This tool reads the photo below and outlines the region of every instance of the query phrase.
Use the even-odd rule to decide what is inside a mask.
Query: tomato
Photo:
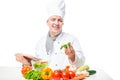
[[[71,79],[75,77],[75,72],[71,70],[69,72],[68,70],[69,76],[70,80]]]
[[[53,80],[60,80],[61,76],[61,71],[60,70],[56,70],[53,72],[52,79]]]
[[[25,73],[31,70],[32,70],[31,66],[23,66],[21,72],[24,77]]]
[[[67,71],[62,71],[61,78],[62,76],[63,80],[69,80],[69,72]]]

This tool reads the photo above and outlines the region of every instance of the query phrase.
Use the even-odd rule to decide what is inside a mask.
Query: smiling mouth
[[[54,29],[59,29],[59,26],[53,26]]]

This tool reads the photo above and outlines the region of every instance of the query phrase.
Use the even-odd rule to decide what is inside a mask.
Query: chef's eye
[[[64,22],[62,21],[64,20],[60,19],[57,21]]]
[[[54,21],[57,19],[53,18],[49,20]]]

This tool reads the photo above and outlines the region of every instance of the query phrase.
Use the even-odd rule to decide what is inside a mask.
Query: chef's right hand
[[[20,62],[24,65],[31,65],[31,60],[28,59],[24,57],[22,53],[17,53],[15,54],[16,60],[16,61]]]

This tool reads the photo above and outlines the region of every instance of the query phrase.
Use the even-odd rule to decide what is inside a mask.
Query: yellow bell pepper
[[[48,67],[44,68],[43,69],[41,75],[41,77],[45,80],[50,80],[51,76],[52,78],[52,73],[53,73],[52,69]]]

